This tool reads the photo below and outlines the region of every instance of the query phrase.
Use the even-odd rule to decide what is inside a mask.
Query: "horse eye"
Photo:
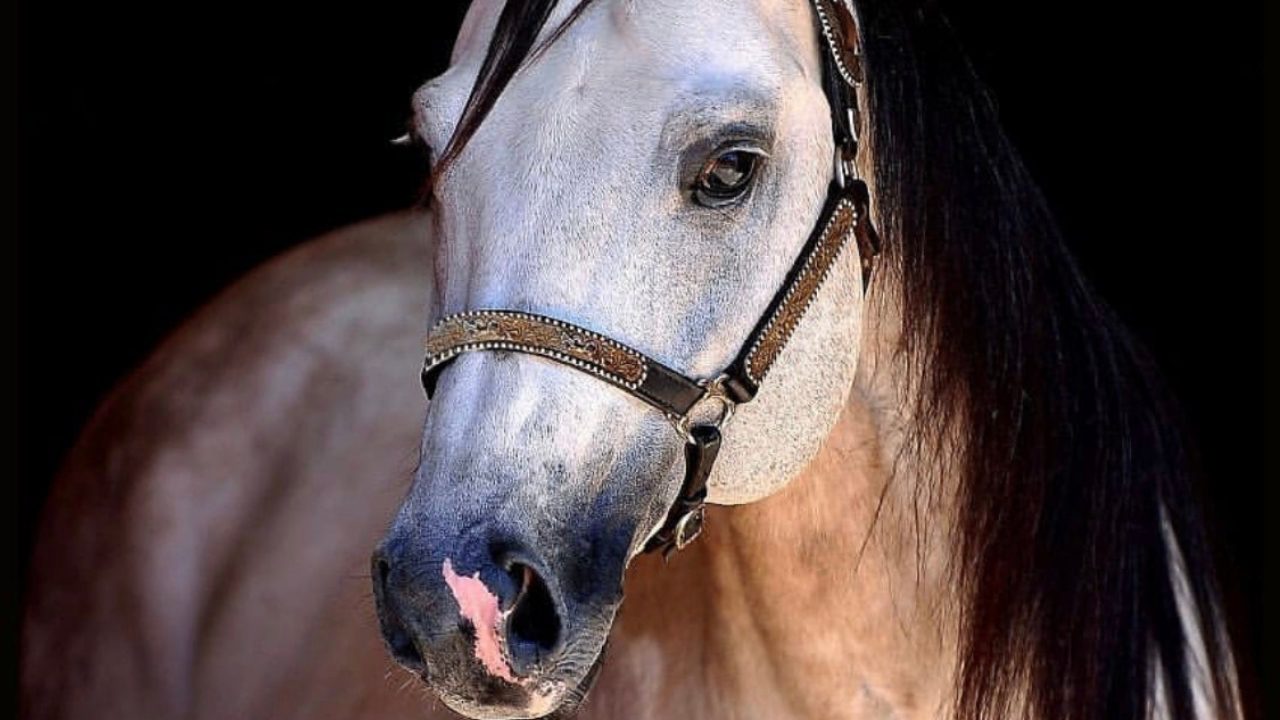
[[[709,207],[719,207],[734,202],[744,195],[756,173],[761,155],[757,152],[741,149],[734,149],[719,153],[708,161],[697,176],[694,191],[694,200],[700,204]]]

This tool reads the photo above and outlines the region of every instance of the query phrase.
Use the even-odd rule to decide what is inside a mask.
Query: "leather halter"
[[[465,352],[485,350],[512,351],[542,356],[582,371],[610,383],[663,412],[685,441],[686,470],[683,486],[661,526],[648,541],[644,551],[663,550],[664,557],[692,542],[703,526],[707,479],[719,449],[722,429],[738,404],[752,400],[852,236],[859,247],[864,294],[881,244],[869,215],[870,203],[867,186],[857,175],[855,163],[860,122],[855,96],[862,79],[856,23],[846,0],[813,0],[823,42],[824,88],[831,108],[835,143],[834,177],[817,224],[785,280],[734,361],[716,378],[694,379],[604,335],[558,319],[520,311],[487,309],[467,311],[443,317],[428,334],[421,382],[430,398],[440,371],[452,359]]]

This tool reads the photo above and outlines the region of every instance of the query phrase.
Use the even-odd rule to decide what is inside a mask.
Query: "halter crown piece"
[[[855,96],[863,79],[856,24],[847,0],[813,0],[823,42],[824,88],[831,108],[835,150],[833,180],[817,224],[781,287],[732,364],[716,378],[694,379],[600,333],[554,318],[520,311],[493,309],[472,310],[443,317],[427,335],[422,384],[430,398],[441,370],[452,359],[465,352],[491,350],[523,352],[548,358],[607,381],[666,414],[684,441],[686,466],[684,484],[661,526],[646,543],[645,553],[660,549],[665,557],[693,542],[703,527],[707,480],[720,446],[721,432],[737,405],[752,400],[851,237],[858,243],[864,294],[881,244],[869,215],[869,194],[865,182],[858,177],[855,163],[861,123]]]

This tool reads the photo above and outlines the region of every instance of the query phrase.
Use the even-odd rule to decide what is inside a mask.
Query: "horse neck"
[[[881,323],[868,334],[870,354],[838,422],[812,464],[781,493],[751,505],[711,508],[705,536],[666,566],[652,560],[638,562],[628,582],[628,596],[603,682],[620,691],[633,717],[646,687],[677,708],[700,707],[705,717],[937,717],[944,709],[951,683],[955,656],[954,623],[947,620],[955,598],[947,574],[948,514],[937,493],[919,493],[929,472],[904,451],[905,388],[887,350],[895,345],[894,323]]]

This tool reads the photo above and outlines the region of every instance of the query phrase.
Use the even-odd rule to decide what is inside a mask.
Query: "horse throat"
[[[949,699],[955,660],[954,590],[948,577],[948,515],[943,503],[920,493],[922,471],[901,450],[901,417],[880,414],[878,396],[898,391],[885,374],[866,372],[813,463],[782,492],[754,504],[710,509],[705,537],[665,565],[654,557],[637,561],[628,575],[627,594],[598,688],[584,709],[601,716],[668,717],[675,713],[701,717],[938,717]]]

